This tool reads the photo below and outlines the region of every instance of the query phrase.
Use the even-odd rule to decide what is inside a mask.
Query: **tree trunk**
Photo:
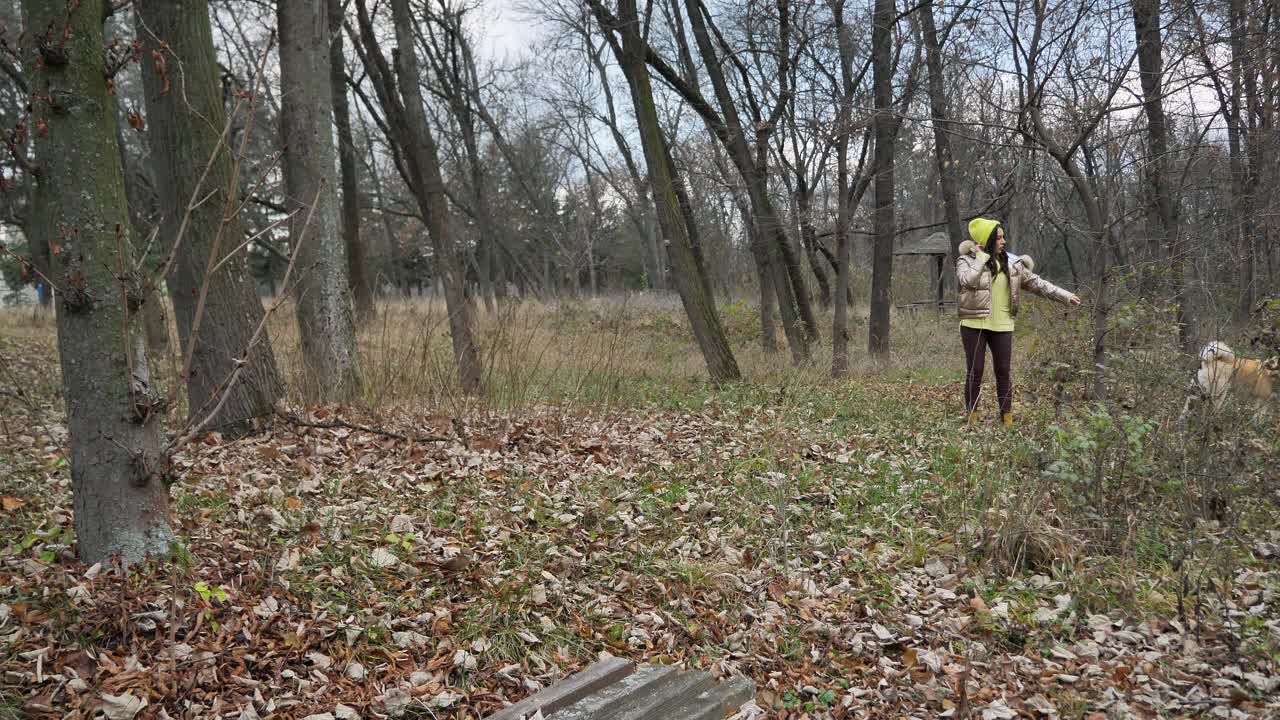
[[[377,166],[377,159],[372,142],[365,142],[368,157],[367,176],[373,191],[373,200],[378,209],[378,215],[383,232],[386,249],[384,267],[389,265],[391,269],[390,283],[403,295],[407,296],[407,282],[403,277],[400,247],[386,210],[388,200],[384,191],[381,173]],[[364,137],[370,138],[370,131],[362,116],[358,115]],[[387,281],[379,275],[376,282],[380,289]]]
[[[836,294],[833,315],[832,346],[832,377],[837,378],[847,377],[849,367],[849,338],[848,312],[852,304],[850,270],[851,251],[849,234],[850,216],[855,207],[849,169],[848,155],[851,133],[854,81],[853,77],[854,45],[850,29],[844,20],[844,0],[829,0],[834,22],[840,61],[840,89],[837,122],[837,213],[835,229],[837,249],[835,265],[836,275]]]
[[[649,288],[655,290],[665,290],[667,286],[666,281],[667,274],[659,239],[659,226],[655,215],[656,211],[646,208],[641,210],[643,219],[642,240],[645,254],[649,256],[653,269],[653,273],[649,278]],[[641,201],[647,198],[647,193],[639,194]]]
[[[1063,251],[1067,261],[1069,270],[1071,274],[1074,287],[1081,287],[1080,277],[1074,260],[1074,256],[1071,250],[1069,240],[1069,233],[1066,228],[1062,228],[1060,232]]]
[[[753,257],[758,279],[760,292],[760,317],[762,349],[767,354],[777,353],[778,345],[776,330],[776,292],[773,286],[772,276],[767,270],[767,259],[761,257],[761,253],[753,250]],[[756,232],[749,225],[748,232]]]
[[[777,243],[777,253],[781,259],[801,323],[805,334],[806,342],[816,342],[819,337],[816,320],[805,281],[799,253],[787,234],[780,214],[768,193],[769,177],[767,132],[757,132],[754,162],[751,166],[754,170],[750,183],[758,186],[764,205],[768,226],[775,229],[761,236]],[[772,243],[767,249],[773,251]]]
[[[958,258],[958,245],[965,237],[960,215],[956,179],[957,164],[954,158],[946,125],[948,118],[944,80],[944,68],[933,10],[934,0],[930,0],[921,6],[921,19],[929,76],[929,94],[931,115],[935,145],[935,157],[944,207],[947,232],[949,237],[949,258],[953,269]]]
[[[831,294],[830,285],[827,275],[822,266],[817,249],[816,229],[813,224],[812,213],[812,191],[807,187],[797,186],[796,194],[796,208],[799,219],[799,234],[804,251],[819,287],[819,301],[823,310],[829,309],[831,304]]]
[[[387,67],[364,2],[357,0],[362,37],[370,67],[366,67],[379,85],[379,95],[396,137],[391,138],[403,156],[408,184],[426,224],[433,251],[432,275],[436,283],[442,286],[448,315],[452,345],[462,391],[470,395],[481,393],[483,370],[473,335],[473,310],[467,294],[464,267],[450,230],[449,209],[436,141],[429,125],[421,92],[421,78],[412,30],[414,20],[407,0],[392,0],[391,9],[397,47],[393,55],[395,69]]]
[[[470,188],[473,218],[476,222],[475,248],[467,254],[474,257],[477,283],[486,308],[490,312],[494,310],[493,247],[497,241],[497,232],[490,207],[484,163],[481,158],[476,129],[477,114],[474,105],[480,101],[479,79],[469,40],[458,13],[446,8],[442,14],[431,17],[431,22],[440,26],[439,32],[428,32],[427,58],[459,129],[465,152]]]
[[[1027,111],[1033,130],[1039,141],[1059,165],[1070,181],[1085,211],[1085,215],[1097,250],[1098,281],[1092,308],[1094,321],[1094,365],[1097,370],[1094,383],[1092,400],[1105,403],[1107,396],[1106,374],[1099,371],[1106,366],[1106,339],[1109,317],[1108,294],[1111,264],[1110,256],[1113,252],[1112,229],[1095,188],[1081,171],[1067,151],[1055,140],[1042,119],[1039,108],[1033,104]]]
[[[1185,276],[1183,254],[1179,237],[1179,207],[1174,197],[1168,159],[1168,130],[1163,108],[1163,81],[1160,0],[1133,0],[1132,5],[1145,112],[1148,124],[1148,141],[1150,158],[1148,178],[1151,188],[1153,202],[1149,212],[1154,209],[1169,264],[1169,290],[1175,309],[1175,323],[1178,329],[1180,345],[1185,353],[1192,354],[1196,351],[1188,328],[1192,323],[1186,307]]]
[[[590,227],[585,227],[584,232],[584,237],[587,253],[587,262],[590,290],[592,297],[598,296],[600,290],[598,274],[597,261],[595,255],[595,247],[596,241],[591,232]],[[603,216],[603,211],[600,199],[600,194],[593,179],[592,171],[584,165],[584,174],[587,184],[589,204],[593,221],[599,221]]]
[[[607,33],[620,32],[622,40],[621,47],[613,45],[630,89],[658,218],[666,239],[673,280],[681,299],[713,384],[717,386],[741,380],[741,374],[720,322],[713,298],[709,293],[696,252],[696,230],[686,203],[677,187],[680,182],[666,139],[663,135],[645,62],[645,48],[639,33],[639,23],[635,0],[620,0],[618,26],[612,28],[598,11],[596,16]],[[591,0],[592,9],[599,10],[598,0]]]
[[[688,230],[689,243],[692,253],[696,276],[702,284],[703,292],[708,300],[714,306],[714,294],[701,245],[701,238],[697,228],[697,221],[693,211],[693,207],[683,183],[675,168],[674,159],[671,163],[671,173],[678,206]],[[664,147],[668,147],[668,156],[670,157],[669,146],[665,146],[666,140],[663,135]]]
[[[176,252],[171,277],[167,279],[184,359],[189,422],[203,422],[225,393],[227,401],[207,426],[233,437],[250,431],[252,419],[269,415],[284,389],[267,334],[252,349],[249,342],[265,314],[243,252],[234,252],[246,234],[234,208],[239,201],[238,173],[222,133],[226,120],[206,0],[140,0],[136,5],[138,36],[146,49],[159,55],[144,52],[142,66],[152,160],[161,213],[162,252]],[[223,388],[241,360],[246,361],[236,385]],[[211,271],[228,253],[235,253],[216,273]]]
[[[1199,36],[1198,52],[1214,88],[1219,104],[1219,109],[1226,123],[1231,175],[1231,187],[1233,232],[1240,251],[1239,271],[1234,273],[1240,284],[1235,311],[1237,319],[1242,320],[1248,316],[1253,304],[1254,260],[1251,225],[1253,212],[1249,178],[1251,174],[1247,166],[1244,148],[1248,145],[1246,116],[1241,111],[1246,102],[1244,82],[1246,55],[1243,0],[1229,0],[1228,7],[1231,53],[1227,84],[1223,82],[1214,61],[1199,17],[1195,18]]]
[[[767,354],[775,353],[778,349],[776,330],[777,304],[777,295],[773,283],[773,276],[768,269],[768,256],[762,241],[759,237],[759,228],[753,221],[749,201],[734,191],[734,201],[741,217],[744,230],[748,235],[748,247],[756,271],[760,294],[760,317],[762,350]]]
[[[25,217],[22,229],[27,242],[32,265],[38,273],[35,282],[41,283],[42,290],[38,292],[38,302],[41,307],[47,309],[52,305],[53,291],[45,278],[52,279],[50,240],[55,227],[51,213],[53,210],[51,202],[43,195],[55,192],[36,172],[28,190],[28,212]]]
[[[356,158],[347,94],[342,5],[340,0],[327,0],[327,13],[330,43],[329,54],[330,83],[333,102],[333,114],[337,137],[337,147],[342,191],[341,210],[343,241],[347,256],[348,273],[356,320],[362,326],[376,318],[376,308],[367,270],[367,264],[361,232],[360,198]]]
[[[1239,319],[1246,320],[1251,316],[1257,297],[1258,253],[1258,236],[1266,220],[1258,216],[1258,196],[1260,173],[1264,163],[1261,152],[1267,127],[1258,127],[1258,117],[1267,105],[1274,114],[1275,97],[1262,98],[1257,83],[1263,49],[1257,42],[1259,19],[1251,14],[1245,0],[1230,0],[1230,8],[1232,47],[1233,91],[1237,99],[1234,105],[1236,116],[1235,120],[1240,130],[1245,166],[1243,181],[1243,203],[1246,210],[1241,228],[1243,257],[1241,301],[1238,314]],[[1277,32],[1273,28],[1269,34],[1273,36]]]
[[[872,40],[875,116],[875,149],[874,153],[875,189],[873,269],[868,348],[871,356],[879,360],[888,360],[890,348],[890,323],[891,289],[895,227],[895,203],[894,176],[896,120],[892,113],[892,35],[896,12],[893,0],[875,0]]]
[[[476,137],[474,120],[471,116],[471,112],[464,101],[460,101],[455,107],[455,113],[460,127],[467,159],[473,201],[476,214],[481,261],[478,273],[482,295],[487,308],[492,312],[495,293],[492,273],[495,259],[493,249],[498,237],[490,205],[483,162],[481,158]]]
[[[789,247],[780,217],[769,195],[746,140],[745,131],[703,16],[699,0],[685,0],[691,28],[725,119],[725,133],[719,136],[744,181],[752,207],[752,216],[758,228],[758,237],[768,257],[767,267],[777,294],[781,320],[794,360],[800,362],[810,357],[810,337],[816,332],[816,326],[806,329],[797,293],[802,289],[793,285],[788,258]]]
[[[359,391],[360,379],[345,246],[341,233],[337,194],[333,177],[336,161],[332,127],[333,94],[328,74],[317,71],[327,65],[329,45],[326,5],[310,0],[278,0],[277,11],[280,39],[279,51],[282,97],[281,125],[285,150],[283,166],[288,208],[293,212],[290,221],[290,243],[296,248],[300,271],[296,305],[303,357],[310,375],[305,393],[320,403],[352,397]]]
[[[33,135],[42,191],[40,216],[57,219],[58,236],[51,238],[52,278],[62,289],[57,317],[59,353],[70,442],[74,518],[79,558],[88,565],[118,556],[125,564],[140,561],[150,554],[166,554],[174,537],[168,525],[168,488],[163,478],[166,469],[161,447],[161,408],[146,355],[140,312],[147,282],[133,270],[133,252],[122,168],[114,131],[115,120],[105,78],[104,37],[105,0],[82,0],[73,6],[41,0],[24,0],[26,73],[32,87],[31,123],[45,129]]]
[[[147,262],[145,243],[153,228],[152,217],[144,210],[155,198],[150,194],[150,189],[143,181],[145,174],[129,156],[122,129],[117,122],[115,136],[125,180],[125,190],[129,211],[130,223],[135,243],[135,263],[140,267],[149,269],[152,265]],[[154,362],[168,353],[170,346],[168,328],[163,304],[159,298],[159,288],[151,288],[143,305],[143,319],[148,349]],[[117,114],[121,109],[118,95],[115,102]]]
[[[1112,241],[1110,231],[1105,229],[1095,236],[1099,250],[1098,257],[1099,272],[1096,292],[1093,301],[1093,323],[1094,327],[1093,344],[1094,382],[1092,393],[1092,399],[1097,402],[1105,402],[1108,394],[1106,385],[1107,375],[1102,369],[1106,367],[1107,359],[1106,335],[1108,331],[1109,317],[1108,295],[1110,276],[1110,259],[1106,248]]]

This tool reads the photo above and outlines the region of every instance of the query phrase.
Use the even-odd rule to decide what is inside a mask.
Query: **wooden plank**
[[[627,696],[596,716],[591,720],[666,720],[669,708],[697,695],[712,686],[714,681],[710,674],[704,671],[680,671],[673,674],[673,678],[670,682],[650,684],[640,691]]]
[[[489,716],[487,720],[521,720],[540,711],[546,716],[572,704],[591,694],[616,682],[634,672],[636,667],[630,660],[609,656],[521,701],[507,707]]]
[[[642,665],[631,675],[557,712],[551,720],[594,720],[626,699],[639,694],[652,692],[654,688],[675,678],[678,674],[674,667],[664,665]]]
[[[737,712],[743,704],[755,697],[755,686],[753,681],[743,676],[735,676],[722,682],[692,698],[683,704],[671,709],[666,715],[666,720],[720,720]]]

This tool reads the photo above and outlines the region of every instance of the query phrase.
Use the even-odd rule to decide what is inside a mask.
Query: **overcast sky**
[[[534,22],[527,20],[518,8],[519,0],[485,0],[473,22],[479,39],[479,48],[484,55],[496,60],[501,60],[507,57],[515,58],[525,54],[531,47],[540,33],[540,29]]]

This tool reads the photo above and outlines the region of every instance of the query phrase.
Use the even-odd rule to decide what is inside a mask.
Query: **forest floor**
[[[488,398],[463,402],[427,377],[447,363],[447,345],[410,339],[431,312],[400,306],[364,334],[367,403],[295,409],[317,421],[337,417],[391,431],[441,434],[447,441],[413,444],[362,431],[276,425],[262,435],[233,441],[206,434],[174,458],[181,478],[172,490],[172,522],[183,542],[175,560],[123,571],[74,560],[70,485],[52,323],[0,310],[0,718],[479,718],[591,662],[601,653],[752,676],[760,715],[781,718],[1034,718],[1277,717],[1280,713],[1280,534],[1278,522],[1280,434],[1269,420],[1217,424],[1193,441],[1137,388],[1117,386],[1109,412],[1077,399],[1087,380],[1070,364],[1047,360],[1086,343],[1049,316],[1030,319],[1018,354],[1019,428],[961,427],[959,360],[952,320],[903,323],[892,368],[859,364],[848,381],[827,380],[824,363],[796,372],[756,351],[749,311],[729,306],[725,316],[750,382],[718,391],[706,387],[677,315],[667,307],[633,307],[616,316],[584,302],[550,309],[482,335],[494,350]],[[283,363],[295,367],[287,327],[274,328]]]

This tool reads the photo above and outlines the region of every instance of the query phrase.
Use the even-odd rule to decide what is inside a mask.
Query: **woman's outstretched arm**
[[[1023,256],[1020,261],[1023,287],[1035,294],[1064,304],[1077,305],[1081,304],[1079,297],[1070,291],[1057,286],[1033,272],[1034,264],[1029,256]]]

